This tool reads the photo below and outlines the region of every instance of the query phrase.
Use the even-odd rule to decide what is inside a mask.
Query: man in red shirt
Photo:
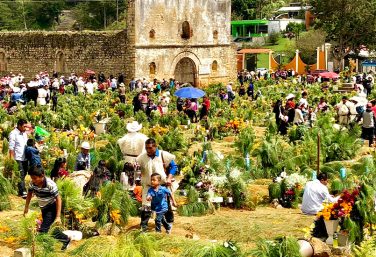
[[[210,101],[208,97],[206,96],[204,96],[203,99],[202,108],[200,114],[200,120],[205,119],[203,118],[207,118],[210,107]]]

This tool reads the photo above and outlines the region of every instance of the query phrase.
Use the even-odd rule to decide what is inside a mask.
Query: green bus
[[[231,33],[234,38],[241,37],[260,37],[267,36],[268,32],[268,20],[234,20],[236,21],[231,21]]]

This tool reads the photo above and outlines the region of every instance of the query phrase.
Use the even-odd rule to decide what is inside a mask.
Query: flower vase
[[[336,231],[339,224],[339,220],[324,220],[326,229],[328,236],[328,240],[327,238],[326,243],[332,245],[333,243],[333,236]]]

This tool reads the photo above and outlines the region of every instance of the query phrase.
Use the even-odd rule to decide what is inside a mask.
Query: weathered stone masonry
[[[22,72],[26,77],[30,78],[39,72],[46,70],[50,72],[55,69],[61,74],[68,74],[73,71],[81,74],[87,69],[92,69],[96,71],[102,71],[108,74],[122,72],[130,72],[125,60],[128,59],[126,44],[126,31],[115,32],[8,32],[0,33],[0,70],[1,74]]]
[[[163,79],[175,78],[181,82],[188,82],[200,87],[213,82],[225,82],[236,77],[236,52],[231,42],[230,28],[231,10],[231,0],[128,0],[127,17],[127,27],[125,31],[107,32],[8,32],[0,33],[0,74],[23,72],[26,77],[30,78],[38,72],[46,70],[50,72],[55,69],[61,74],[68,74],[73,71],[81,74],[87,69],[102,71],[107,75],[122,72],[126,75],[127,79],[134,78]]]

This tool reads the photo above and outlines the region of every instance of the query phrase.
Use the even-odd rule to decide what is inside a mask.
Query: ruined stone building
[[[50,71],[55,70],[62,74],[68,74],[72,72],[82,73],[87,69],[102,71],[108,75],[123,72],[127,79],[135,78],[160,79],[174,78],[181,82],[188,82],[197,86],[204,85],[213,82],[227,81],[236,77],[236,52],[231,43],[230,27],[231,13],[231,0],[128,0],[127,17],[127,27],[124,31],[110,32],[6,32],[0,33],[0,72],[3,74],[11,72],[25,74],[28,78],[41,71]]]

